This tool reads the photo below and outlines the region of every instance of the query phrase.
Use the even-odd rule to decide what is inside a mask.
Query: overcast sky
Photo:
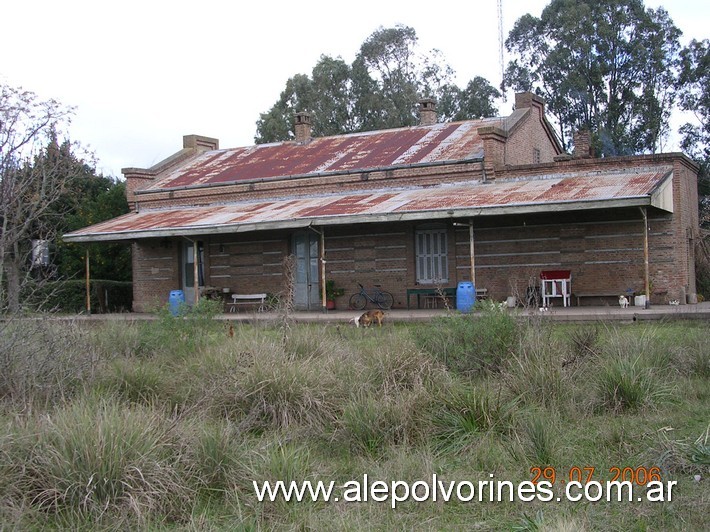
[[[478,74],[496,86],[500,83],[497,0],[413,2],[360,0],[356,2],[313,1],[131,0],[108,2],[97,0],[7,0],[0,11],[3,21],[0,33],[0,81],[76,107],[70,136],[96,153],[98,169],[106,175],[120,176],[121,167],[149,167],[182,148],[182,135],[194,133],[219,138],[222,149],[253,144],[256,120],[275,103],[288,78],[298,73],[309,74],[322,53],[352,62],[362,42],[380,26],[409,25],[416,30],[422,50],[439,49],[456,72],[459,87]],[[664,6],[683,33],[682,42],[710,37],[710,0],[646,0],[646,7]],[[503,20],[505,36],[519,17],[528,12],[538,17],[549,0],[503,0]],[[509,114],[511,99],[500,107],[501,114]]]

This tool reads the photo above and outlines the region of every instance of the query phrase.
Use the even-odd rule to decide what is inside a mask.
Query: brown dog
[[[372,324],[376,322],[380,328],[386,314],[381,310],[377,309],[367,311],[349,321],[356,323],[355,324],[358,328],[361,324],[364,327],[368,327]]]

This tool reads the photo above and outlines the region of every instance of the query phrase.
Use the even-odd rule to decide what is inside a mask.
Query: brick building
[[[317,309],[323,306],[323,281],[332,279],[347,292],[337,304],[342,309],[359,282],[366,285],[378,284],[395,296],[394,308],[408,306],[408,290],[417,287],[452,287],[469,280],[495,300],[526,293],[528,286],[539,286],[542,270],[571,271],[573,304],[611,303],[614,294],[647,292],[654,304],[695,301],[694,242],[698,235],[697,166],[680,153],[597,159],[592,156],[588,136],[577,136],[574,155],[564,154],[544,114],[544,102],[530,93],[516,94],[515,111],[506,117],[437,124],[433,101],[422,101],[420,126],[312,139],[309,114],[297,114],[295,141],[219,150],[218,140],[194,135],[185,136],[183,149],[150,169],[125,168],[130,214],[65,235],[70,242],[129,241],[133,244],[134,311],[142,312],[165,302],[170,290],[183,289],[191,302],[195,283],[230,293],[284,293],[284,260],[291,255],[295,260],[294,304],[298,309]]]

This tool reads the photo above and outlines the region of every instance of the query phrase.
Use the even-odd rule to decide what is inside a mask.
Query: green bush
[[[620,412],[658,404],[662,402],[672,401],[674,388],[669,382],[671,363],[670,350],[659,340],[656,327],[643,330],[642,334],[630,335],[627,331],[616,328],[609,329],[606,340],[597,359],[596,382],[598,404],[611,411]]]
[[[304,446],[287,442],[278,439],[251,453],[247,458],[245,466],[247,477],[259,483],[266,481],[274,482],[283,481],[285,485],[295,482],[301,482],[311,476],[313,461],[309,449]],[[253,489],[249,481],[248,489]]]
[[[536,404],[548,407],[559,407],[563,400],[571,399],[570,390],[574,388],[572,382],[566,381],[563,370],[564,348],[551,336],[551,328],[541,323],[537,323],[526,328],[520,338],[520,345],[516,354],[510,358],[504,375],[508,390],[524,404]]]
[[[335,419],[338,389],[332,375],[330,367],[311,358],[304,359],[288,357],[275,349],[270,352],[265,351],[253,357],[249,366],[221,380],[220,386],[210,398],[213,408],[223,416],[238,421],[243,429],[259,432],[268,429],[292,429],[299,426],[312,430],[321,428]]]
[[[238,445],[239,439],[235,429],[229,422],[207,422],[198,419],[195,424],[195,433],[186,450],[187,460],[192,465],[193,473],[196,478],[198,489],[209,497],[223,497],[232,486],[239,469],[239,460],[243,451]]]
[[[431,425],[432,411],[436,409],[436,395],[433,391],[421,387],[416,389],[406,390],[398,390],[394,393],[360,392],[350,397],[337,419],[336,439],[355,454],[370,457],[383,454],[390,448],[396,446],[412,446],[422,443],[428,443],[432,432]]]
[[[340,418],[341,430],[340,434],[343,442],[347,444],[352,452],[371,456],[382,452],[386,446],[394,442],[394,434],[398,421],[391,404],[368,395],[363,395],[353,399],[346,405]]]
[[[429,325],[424,325],[413,329],[413,336],[418,346],[440,360],[450,369],[463,374],[471,374],[495,372],[514,354],[521,334],[521,327],[510,314],[496,305],[484,303],[476,306],[480,311],[470,315],[452,315],[439,318]]]
[[[129,403],[148,405],[167,404],[168,409],[172,409],[179,401],[175,399],[177,391],[173,389],[178,385],[168,368],[159,366],[151,361],[142,360],[133,358],[115,360],[111,366],[111,370],[104,371],[104,376],[100,381],[99,385]]]
[[[468,385],[457,386],[452,384],[438,401],[440,406],[433,412],[433,427],[435,446],[442,452],[455,452],[465,448],[470,444],[472,439],[488,431],[504,432],[508,430],[515,402],[502,403],[500,394],[494,397],[491,391],[484,387],[478,388]]]
[[[557,463],[555,459],[558,451],[558,446],[555,435],[556,427],[555,417],[543,411],[533,410],[519,417],[516,429],[512,434],[509,449],[512,456],[521,463],[527,463],[539,467],[551,466]]]
[[[654,375],[653,370],[644,364],[640,355],[634,356],[607,360],[600,368],[597,383],[600,404],[611,411],[618,412],[636,409],[652,404],[658,400],[671,397],[670,388]]]
[[[679,473],[690,474],[706,474],[710,469],[710,425],[708,425],[703,434],[695,439],[671,439],[666,431],[659,431],[658,436],[660,440],[660,451],[657,460],[666,470]]]
[[[174,358],[194,355],[196,351],[216,340],[216,333],[224,326],[214,318],[222,311],[222,303],[202,298],[195,306],[181,305],[177,317],[172,314],[167,304],[157,310],[158,319],[141,323],[141,333],[143,348],[150,353],[168,353]]]

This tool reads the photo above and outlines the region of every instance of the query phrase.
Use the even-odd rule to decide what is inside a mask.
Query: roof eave
[[[84,234],[66,234],[63,238],[66,242],[79,243],[131,241],[141,239],[240,233],[271,230],[296,229],[312,226],[321,226],[389,222],[429,220],[440,220],[520,214],[533,214],[555,212],[652,206],[651,196],[646,195],[622,198],[602,200],[576,200],[539,204],[516,204],[497,206],[454,208],[408,212],[393,212],[378,214],[345,215],[303,218],[294,220],[283,220],[220,225],[187,226],[165,229],[150,229],[130,231]]]

